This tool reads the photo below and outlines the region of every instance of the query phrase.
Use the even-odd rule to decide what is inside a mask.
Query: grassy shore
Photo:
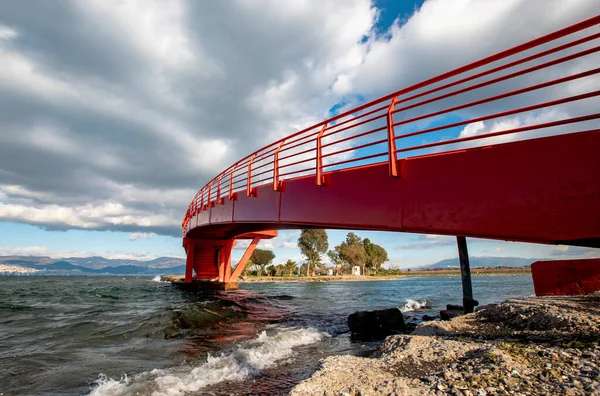
[[[460,269],[444,269],[442,270],[419,270],[403,271],[399,274],[387,275],[378,275],[356,276],[351,275],[331,276],[321,276],[307,277],[303,276],[299,277],[295,276],[289,277],[273,277],[269,276],[255,277],[257,276],[248,277],[244,280],[240,280],[240,282],[263,282],[267,283],[272,282],[338,282],[367,281],[372,281],[391,280],[412,277],[437,276],[460,276]],[[472,276],[509,275],[522,275],[531,273],[529,266],[522,268],[473,268],[471,271]]]
[[[255,276],[249,276],[244,279],[240,279],[239,282],[260,283],[287,282],[347,282],[392,280],[413,277],[450,276],[460,276],[460,269],[437,269],[435,270],[418,270],[402,271],[400,274],[356,276],[351,275],[331,276],[316,276],[312,277],[300,276],[289,276],[283,277],[263,276],[259,277]],[[511,275],[525,275],[531,272],[529,267],[524,267],[520,268],[473,268],[471,271],[472,276]],[[160,278],[164,281],[177,282],[183,282],[184,275],[168,275]]]

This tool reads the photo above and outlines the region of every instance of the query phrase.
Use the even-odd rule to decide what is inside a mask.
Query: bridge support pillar
[[[211,240],[184,238],[184,247],[186,251],[186,265],[184,283],[199,288],[227,290],[232,289],[237,289],[237,282],[231,282],[231,269],[230,265],[231,259],[231,252],[235,243],[234,239],[228,240]]]
[[[246,266],[259,241],[263,239],[269,239],[277,236],[277,231],[257,231],[240,235],[230,239],[200,239],[184,237],[183,246],[186,252],[186,260],[185,277],[176,276],[172,278],[173,283],[195,288],[226,290],[238,289],[238,278]],[[231,259],[232,251],[238,239],[252,240],[247,249],[235,268],[231,269]]]
[[[184,248],[186,252],[186,259],[185,276],[184,283],[191,283],[193,279],[193,275],[194,253],[194,244],[189,242],[191,241],[186,238],[184,240]]]
[[[461,274],[463,297],[463,306],[466,313],[472,313],[475,307],[478,303],[473,297],[470,266],[466,238],[463,236],[457,236],[457,241],[459,256]]]

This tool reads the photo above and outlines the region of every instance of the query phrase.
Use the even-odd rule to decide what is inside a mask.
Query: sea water
[[[408,321],[418,322],[423,314],[433,315],[447,304],[461,304],[461,277],[429,277],[367,282],[243,283],[238,291],[211,293],[190,293],[152,277],[56,277],[28,276],[24,277],[0,277],[0,394],[9,395],[90,395],[283,394],[315,371],[320,359],[331,355],[348,354],[368,356],[379,342],[354,342],[350,336],[346,321],[348,315],[356,311],[399,307]],[[530,275],[518,276],[489,276],[473,277],[474,297],[483,304],[534,294]]]

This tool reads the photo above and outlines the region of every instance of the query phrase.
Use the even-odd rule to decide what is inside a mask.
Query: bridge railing
[[[600,14],[581,22],[418,83],[338,114],[268,145],[243,158],[223,171],[198,191],[188,208],[182,223],[184,236],[189,228],[189,220],[201,211],[235,198],[237,194],[254,195],[257,186],[271,184],[274,190],[280,190],[284,179],[314,175],[317,186],[324,183],[324,173],[354,167],[387,162],[390,176],[402,177],[397,160],[408,157],[565,133],[583,132],[597,129],[600,88],[599,26]]]

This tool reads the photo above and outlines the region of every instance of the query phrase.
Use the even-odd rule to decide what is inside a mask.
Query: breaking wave
[[[204,387],[216,384],[225,381],[240,381],[252,376],[260,376],[261,370],[274,366],[279,362],[293,358],[295,347],[316,343],[328,335],[311,328],[284,328],[273,334],[269,335],[264,331],[256,338],[245,343],[233,351],[224,353],[215,357],[209,355],[206,362],[196,367],[185,367],[166,369],[157,369],[139,374],[133,377],[124,376],[119,380],[111,379],[101,374],[90,394],[92,396],[142,394],[150,394],[154,396],[167,395],[171,396],[182,395],[186,392],[195,392]]]
[[[167,283],[167,281],[164,281],[162,280],[160,275],[158,275],[154,277],[151,280],[151,281],[156,282]]]
[[[418,300],[406,299],[406,304],[401,308],[399,309],[403,312],[407,312],[416,311],[422,309],[428,308],[427,301],[425,300]]]

